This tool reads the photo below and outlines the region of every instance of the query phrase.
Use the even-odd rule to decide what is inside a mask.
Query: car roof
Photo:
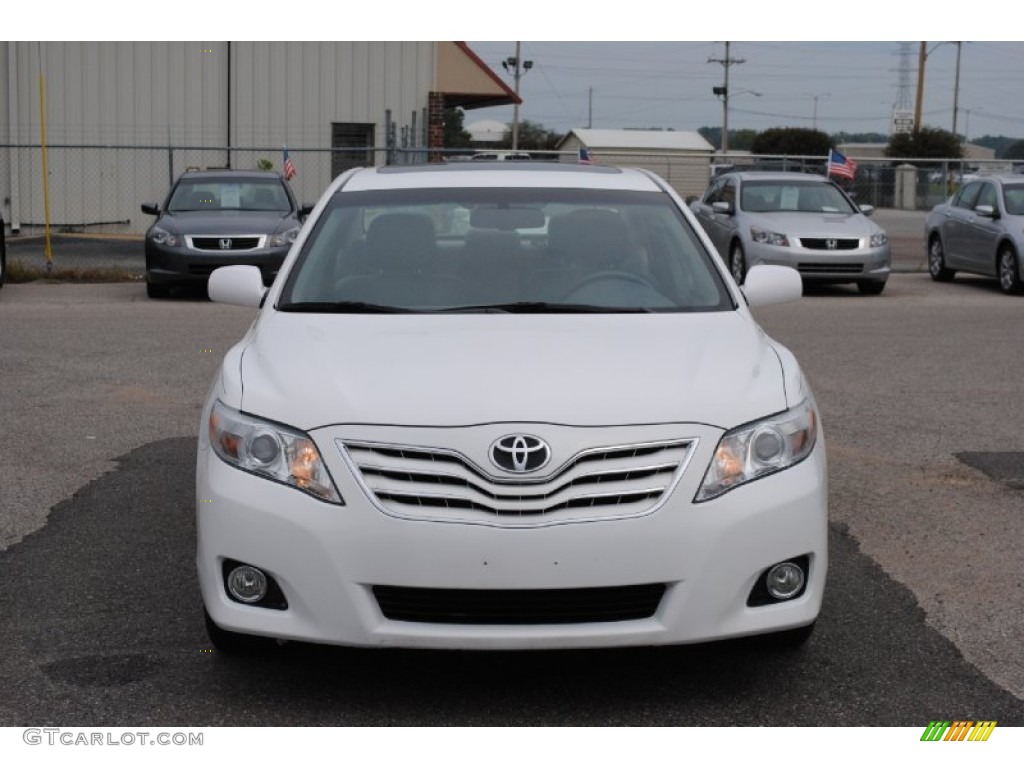
[[[662,191],[662,187],[647,173],[638,169],[563,163],[519,161],[514,163],[477,161],[472,163],[415,165],[411,166],[389,166],[359,169],[341,187],[342,192],[379,190],[466,187],[575,188],[624,190],[633,191]]]
[[[804,181],[829,182],[829,179],[819,174],[814,174],[798,172],[754,171],[741,171],[739,172],[732,172],[726,175],[737,177],[742,181],[753,181],[757,180],[774,181]]]
[[[241,169],[206,169],[202,170],[187,170],[180,175],[179,179],[201,180],[206,179],[243,178],[283,179],[280,172],[271,170]]]

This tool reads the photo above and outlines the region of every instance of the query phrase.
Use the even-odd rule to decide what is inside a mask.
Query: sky
[[[721,127],[723,118],[722,100],[712,94],[712,86],[723,85],[724,65],[707,61],[725,58],[724,42],[522,42],[521,58],[534,64],[522,77],[520,117],[559,131],[587,127],[589,104],[594,128],[669,128],[694,131],[703,126]],[[772,127],[816,127],[828,133],[889,132],[893,111],[902,96],[908,109],[914,110],[920,41],[908,44],[907,78],[901,78],[901,42],[788,42],[750,41],[730,43],[730,58],[744,61],[730,67],[729,128],[761,130]],[[987,134],[1024,137],[1024,42],[963,42],[961,46],[957,131],[975,137]],[[957,43],[928,41],[921,123],[952,131]],[[469,46],[511,86],[501,62],[515,53],[515,42],[470,41]],[[484,119],[512,121],[512,107],[467,111],[465,125]]]

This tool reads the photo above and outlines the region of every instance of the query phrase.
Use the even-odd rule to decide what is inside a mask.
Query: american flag
[[[578,154],[578,163],[590,165],[595,163],[590,150],[584,147],[580,147]]]
[[[283,150],[283,175],[286,180],[290,180],[298,174],[294,164],[290,158],[286,146]]]
[[[834,149],[830,149],[828,164],[828,171],[827,175],[832,175],[853,180],[857,166],[853,160],[849,159]]]

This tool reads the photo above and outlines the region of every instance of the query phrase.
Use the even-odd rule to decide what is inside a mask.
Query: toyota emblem
[[[229,238],[221,238],[218,243],[220,249],[225,250],[230,250],[232,247],[232,240]]]
[[[545,466],[551,458],[551,449],[545,441],[535,436],[522,434],[512,434],[501,437],[492,443],[489,452],[491,462],[497,467],[503,470],[519,474],[533,472]]]

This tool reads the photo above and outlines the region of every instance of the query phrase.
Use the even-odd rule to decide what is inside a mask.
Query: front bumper
[[[316,439],[346,505],[329,505],[294,489],[235,469],[216,457],[201,438],[197,464],[197,563],[203,600],[214,622],[225,629],[244,633],[339,645],[479,649],[569,648],[690,643],[782,630],[810,624],[819,613],[827,566],[827,483],[823,438],[805,462],[701,504],[691,503],[720,432],[704,430],[691,462],[666,502],[649,514],[629,518],[521,527],[416,520],[389,515],[373,504],[328,440]],[[375,586],[448,590],[549,590],[665,584],[665,593],[653,614],[646,618],[604,622],[540,624],[458,624],[386,619],[373,592]],[[279,584],[289,605],[284,611],[242,605],[229,599],[222,581],[225,558],[259,566]],[[808,583],[801,597],[772,605],[749,607],[746,601],[759,575],[772,564],[804,555],[810,558]]]
[[[764,264],[787,266],[796,269],[804,279],[820,282],[885,281],[891,272],[891,248],[889,244],[873,248],[861,248],[846,250],[826,250],[806,248],[800,245],[793,245],[785,247],[751,242],[746,246],[749,265]]]
[[[153,284],[181,284],[186,283],[205,284],[213,270],[223,266],[238,265],[251,265],[259,268],[265,285],[271,285],[291,246],[269,247],[259,249],[232,251],[222,253],[181,247],[169,248],[159,246],[147,240],[145,249],[146,263],[146,282]]]

